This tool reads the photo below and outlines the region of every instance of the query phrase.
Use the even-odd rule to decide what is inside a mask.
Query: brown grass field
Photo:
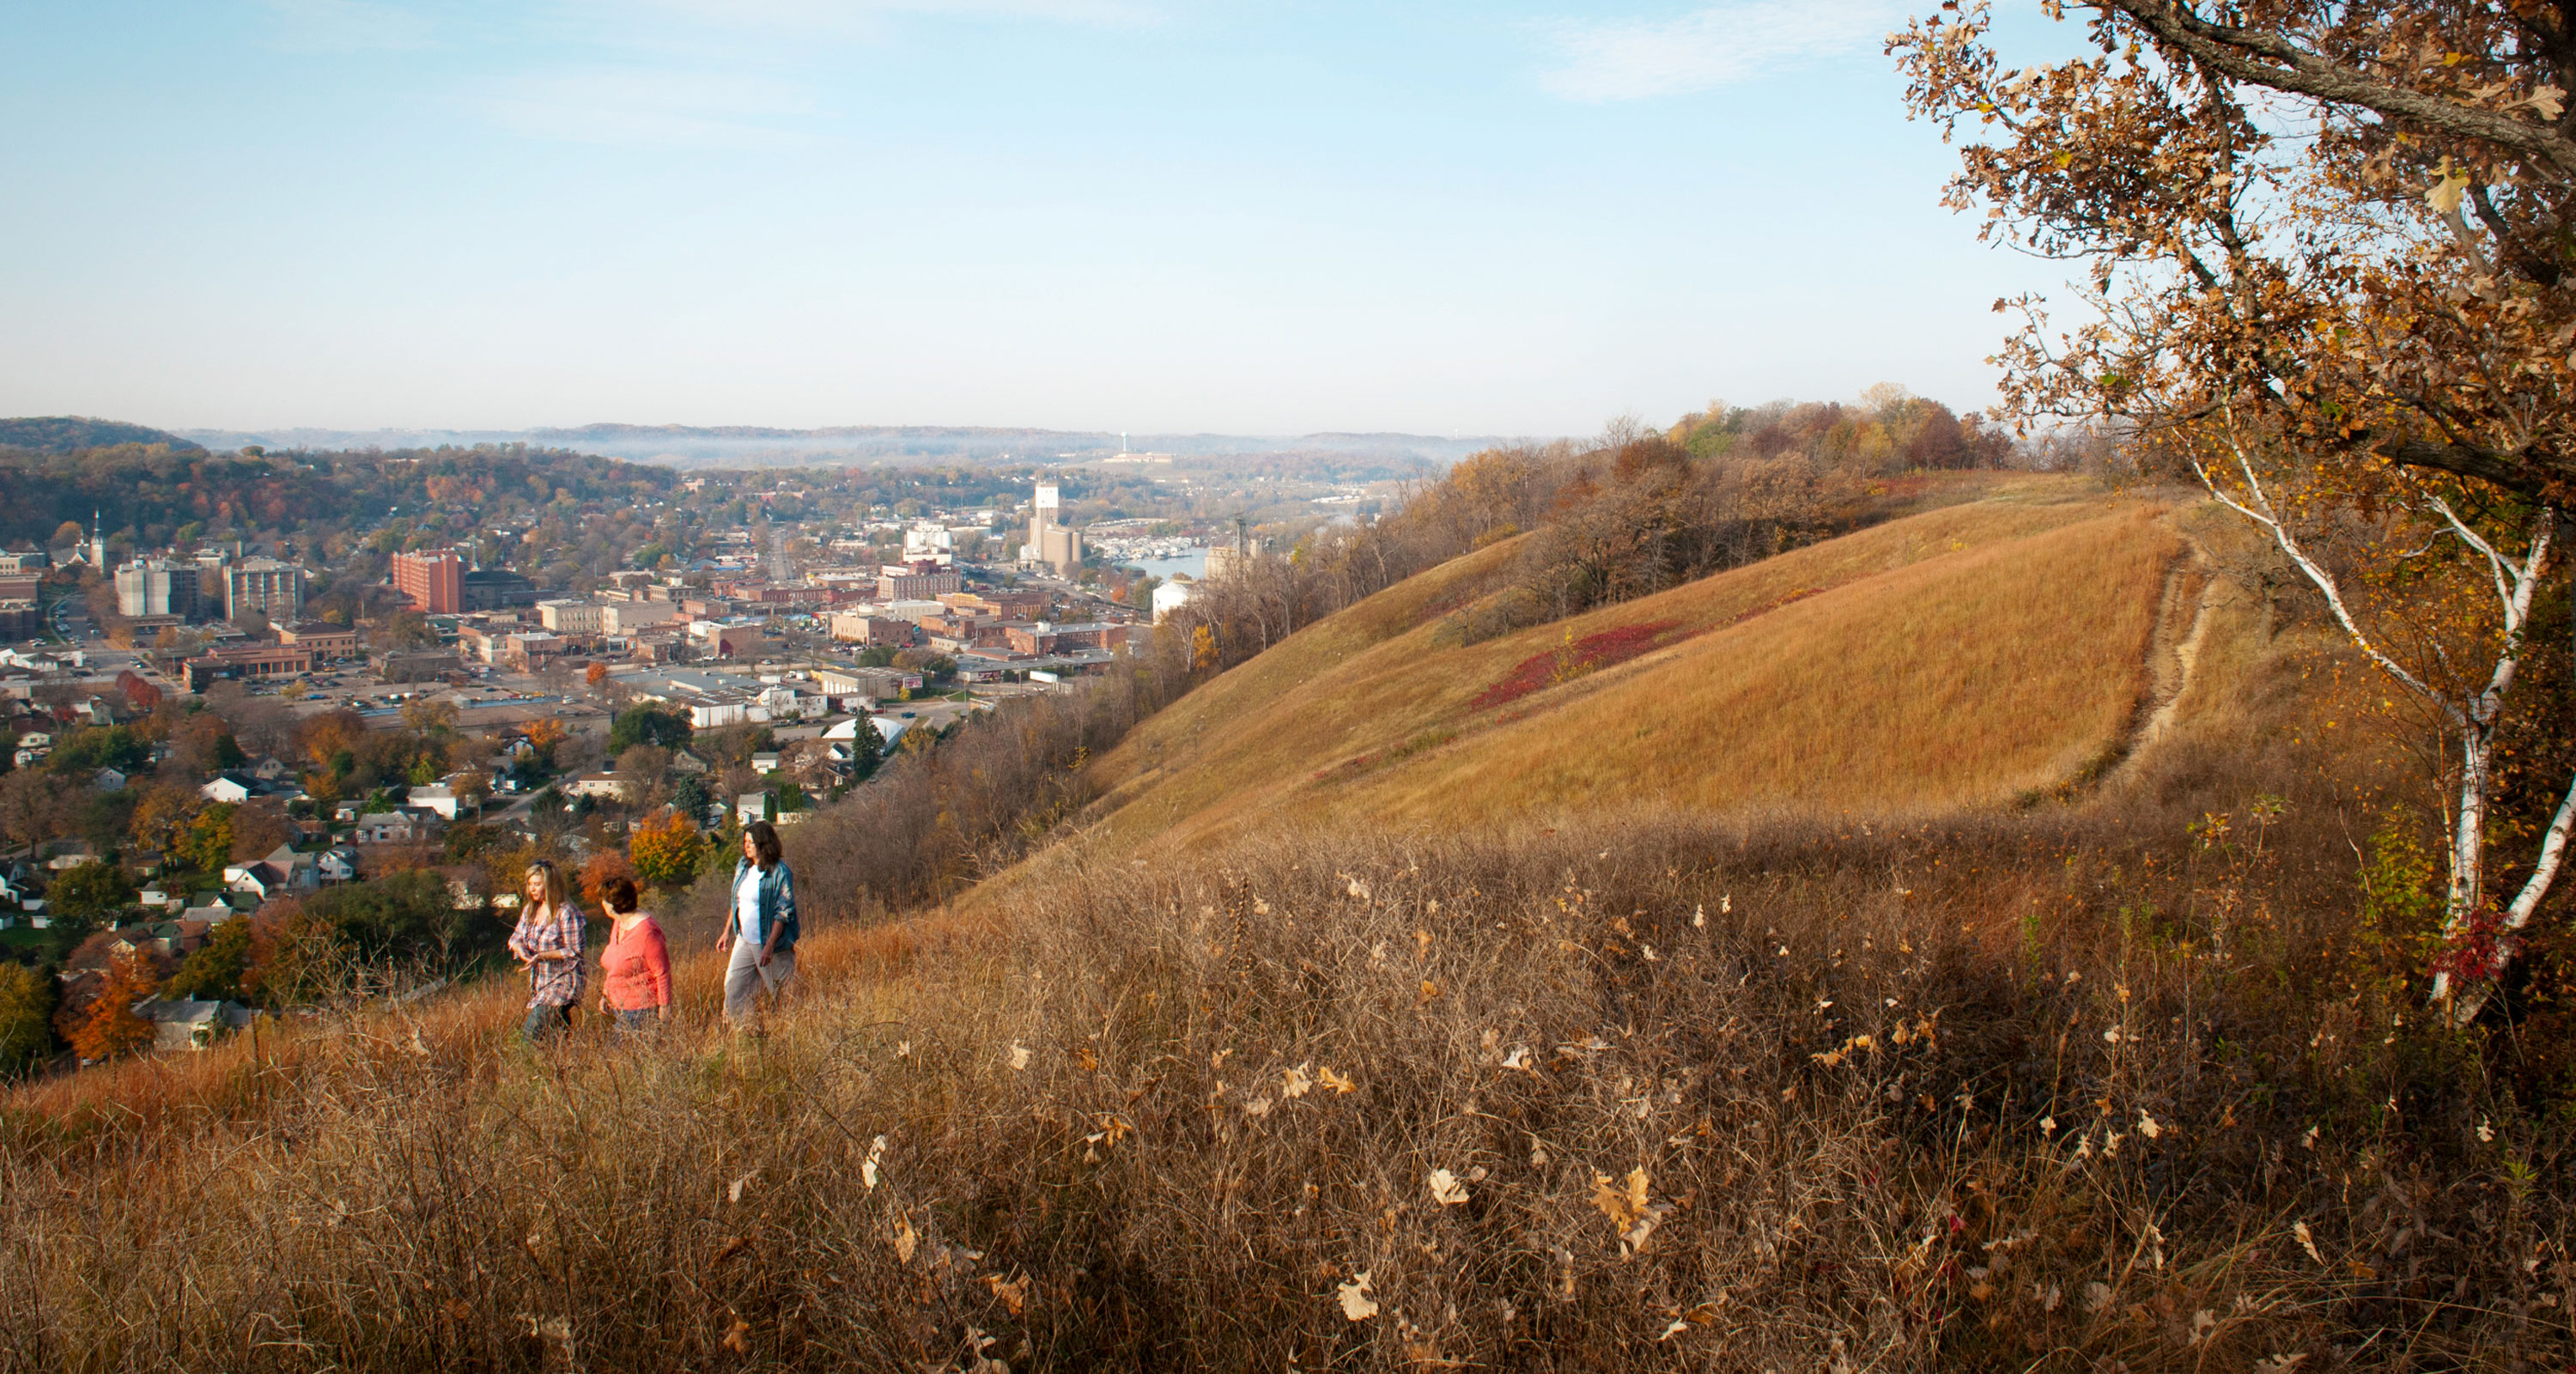
[[[1227,675],[1150,721],[1100,765],[1109,792],[1099,840],[1112,846],[1217,843],[1288,820],[1422,829],[1653,803],[1710,811],[1940,812],[2063,784],[2116,745],[2147,685],[2149,644],[2168,573],[2184,549],[2164,507],[2037,479],[1992,497],[1915,516],[1618,606],[1470,646],[1443,645],[1425,607],[1512,552],[1503,545],[1398,587]],[[1529,656],[1617,627],[1663,624],[1681,643],[1491,710],[1474,698]]]
[[[1587,618],[1575,631],[1677,620],[1707,632],[1511,703],[1527,717],[1480,724],[1459,707],[1567,629],[1436,649],[1414,638],[1492,549],[1311,629],[1173,706],[1111,759],[1121,806],[956,908],[808,938],[803,993],[754,1040],[712,1026],[713,966],[683,968],[687,1022],[653,1045],[516,1046],[517,990],[490,984],[12,1090],[0,1100],[0,1371],[1285,1369],[2306,1371],[2564,1369],[2576,1356],[2576,1222],[2564,1177],[2565,1041],[2441,1032],[2402,992],[2418,939],[2356,890],[2355,852],[2381,853],[2405,779],[2352,731],[2340,661],[2302,631],[2270,639],[2250,602],[2176,568],[2197,514],[2055,490],[1938,511]],[[1356,770],[1329,767],[1446,728],[1456,737]],[[2187,685],[2176,645],[2200,616]],[[2122,755],[2159,710],[2171,727]]]

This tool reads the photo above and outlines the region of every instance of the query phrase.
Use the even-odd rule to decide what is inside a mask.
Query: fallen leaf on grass
[[[863,1161],[861,1170],[864,1188],[871,1191],[878,1182],[880,1163],[888,1144],[887,1137],[881,1134],[874,1137],[868,1152]]]
[[[2314,1262],[2323,1265],[2325,1262],[2315,1242],[2310,1227],[2303,1221],[2294,1222],[2293,1232],[2301,1246]]]
[[[1649,1180],[1646,1171],[1641,1167],[1631,1171],[1623,1184],[1614,1182],[1608,1175],[1595,1173],[1593,1204],[1618,1228],[1625,1229],[1639,1218],[1647,1209]]]
[[[1030,1051],[1017,1042],[1013,1042],[1008,1052],[1008,1056],[1011,1068],[1015,1071],[1024,1071],[1030,1061]]]
[[[731,1325],[721,1342],[723,1347],[739,1355],[747,1355],[750,1351],[749,1333],[751,1328],[747,1321],[737,1318]]]
[[[739,1204],[746,1188],[757,1177],[759,1170],[755,1168],[733,1179],[727,1188],[727,1199],[729,1204]]]
[[[1332,1089],[1338,1094],[1348,1094],[1355,1091],[1356,1085],[1354,1080],[1327,1066],[1318,1068],[1316,1073],[1317,1081],[1324,1086]]]
[[[1337,1294],[1340,1305],[1347,1319],[1355,1322],[1376,1316],[1380,1310],[1378,1304],[1367,1295],[1371,1292],[1370,1273],[1363,1271],[1338,1286]]]
[[[907,1218],[899,1218],[892,1236],[892,1244],[900,1262],[909,1266],[918,1245],[918,1237]]]
[[[987,1275],[984,1280],[996,1298],[1000,1300],[1012,1316],[1017,1317],[1023,1313],[1028,1293],[1029,1281],[1025,1274],[1015,1280],[1005,1281],[1000,1275]]]
[[[1282,1099],[1294,1099],[1303,1097],[1314,1084],[1307,1072],[1311,1061],[1283,1071]]]
[[[1469,1200],[1468,1190],[1460,1180],[1447,1168],[1433,1170],[1427,1180],[1431,1194],[1435,1201],[1445,1206],[1461,1205]]]

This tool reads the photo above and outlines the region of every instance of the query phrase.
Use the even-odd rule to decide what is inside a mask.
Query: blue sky
[[[1989,402],[1998,295],[2059,286],[2065,269],[1985,247],[1936,198],[1955,160],[1928,127],[1906,122],[1882,37],[1918,5],[1738,0],[1717,4],[1356,4],[1211,0],[528,0],[490,4],[389,0],[1,0],[0,414],[85,413],[171,426],[516,427],[582,423],[1031,425],[1152,431],[1578,434],[1624,412],[1662,423],[1711,399],[1838,398],[1885,380],[1966,406]]]

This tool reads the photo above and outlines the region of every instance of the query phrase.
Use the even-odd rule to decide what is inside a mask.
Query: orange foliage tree
[[[155,1035],[154,1025],[133,1013],[132,1005],[153,995],[159,984],[154,972],[141,956],[129,953],[117,956],[107,968],[105,985],[71,1028],[68,1038],[81,1058],[92,1061],[112,1059],[148,1046]]]
[[[584,899],[594,910],[601,905],[601,892],[611,880],[621,877],[635,880],[638,872],[626,855],[613,850],[602,850],[593,854],[583,865],[579,873],[579,882]]]
[[[632,870],[641,881],[655,888],[676,888],[692,880],[701,863],[701,843],[694,827],[675,810],[665,810],[637,824],[630,840],[629,854]]]

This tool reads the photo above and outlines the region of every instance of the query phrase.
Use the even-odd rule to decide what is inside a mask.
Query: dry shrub
[[[510,997],[483,991],[427,1018],[351,1016],[248,1075],[261,1086],[240,1108],[63,1122],[21,1101],[0,1164],[0,1369],[669,1368],[1516,1367],[2251,1369],[2532,1367],[2572,1357],[2569,1209],[2557,1127],[2480,1086],[2473,1048],[2350,990],[2353,891],[2326,808],[2293,795],[2288,812],[2197,842],[2149,798],[2119,816],[2055,811],[1926,829],[1609,817],[1510,839],[1279,837],[1177,865],[1075,864],[990,927],[818,932],[803,1000],[753,1042],[693,1021],[659,1043],[621,1048],[588,1031],[559,1053],[506,1045]],[[684,997],[704,1011],[714,967],[702,956],[683,970]]]

